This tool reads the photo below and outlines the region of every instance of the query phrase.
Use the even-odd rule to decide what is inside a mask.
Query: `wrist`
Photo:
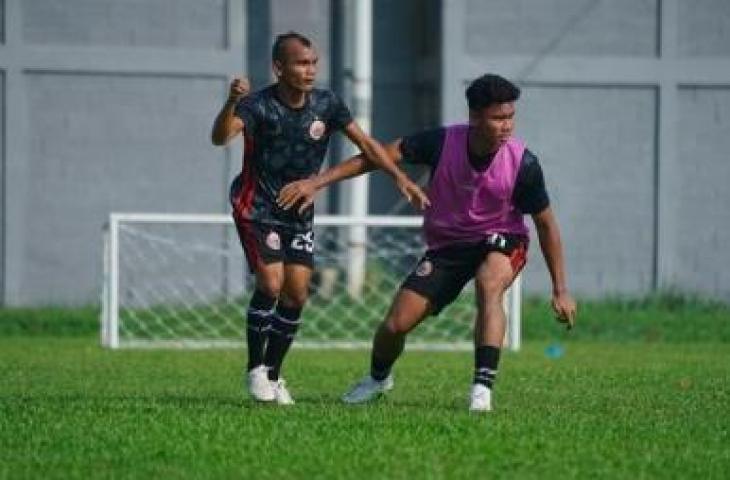
[[[565,294],[568,292],[567,287],[563,286],[559,287],[553,287],[553,296],[560,296]]]
[[[318,191],[327,186],[328,182],[325,179],[317,177],[315,177],[311,179],[311,180],[314,191]]]
[[[392,176],[395,181],[401,183],[405,183],[410,181],[409,177],[402,171],[398,168],[394,166],[392,171],[390,172]]]

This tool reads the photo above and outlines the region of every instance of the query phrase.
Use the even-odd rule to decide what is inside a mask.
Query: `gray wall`
[[[542,161],[553,206],[560,219],[570,271],[571,284],[583,292],[620,292],[645,293],[651,290],[653,278],[654,214],[654,172],[655,142],[654,111],[656,107],[656,92],[650,87],[576,87],[527,85],[518,112],[519,129]],[[527,284],[531,291],[550,292],[550,282],[539,253],[538,244],[534,241],[527,274]]]
[[[33,0],[5,0],[1,18],[5,41],[0,48],[0,69],[2,73],[2,106],[7,122],[3,127],[2,186],[2,290],[0,299],[5,305],[97,303],[101,279],[101,231],[110,211],[227,212],[226,191],[232,172],[240,167],[240,149],[212,149],[209,140],[210,124],[225,95],[229,73],[244,71],[244,4],[242,0]]]
[[[679,115],[677,143],[679,161],[677,170],[679,186],[676,191],[678,208],[676,215],[676,235],[677,273],[675,283],[680,289],[698,292],[711,291],[726,299],[730,299],[730,254],[727,249],[730,244],[730,109],[730,87],[688,87],[681,87],[679,95]]]
[[[730,241],[728,142],[730,127],[730,3],[725,0],[513,0],[443,1],[442,118],[446,123],[463,120],[466,115],[463,91],[468,81],[490,70],[520,82],[524,95],[518,106],[518,132],[541,159],[554,207],[562,227],[571,287],[580,295],[641,294],[654,289],[677,289],[725,300],[730,300],[730,250],[723,247]],[[549,293],[549,278],[535,241],[525,279],[528,293]]]
[[[463,91],[467,82],[489,69],[516,80],[523,86],[517,129],[542,160],[554,205],[563,229],[571,286],[582,295],[641,294],[656,288],[676,288],[724,299],[730,298],[730,279],[724,265],[730,264],[730,232],[727,153],[730,127],[730,2],[723,0],[415,0],[401,1],[375,0],[373,135],[384,141],[421,128],[465,119]],[[0,1],[0,130],[0,302],[7,305],[96,302],[101,281],[101,227],[110,211],[227,212],[227,184],[240,167],[240,145],[218,150],[209,146],[208,131],[232,73],[247,72],[258,86],[270,81],[269,53],[272,35],[292,28],[311,36],[320,47],[324,87],[345,73],[331,55],[340,45],[334,44],[330,0],[68,0]],[[407,213],[389,180],[376,176],[371,182],[371,210],[375,213]],[[526,277],[528,292],[546,293],[549,283],[536,243]],[[320,209],[336,211],[336,203],[323,202]]]
[[[439,93],[440,85],[439,52],[440,42],[440,3],[433,0],[412,1],[375,1],[373,17],[374,54],[374,69],[372,133],[376,138],[385,143],[409,133],[437,125],[439,121],[440,100]],[[383,173],[378,172],[371,175],[370,211],[377,214],[416,213],[397,191],[391,179]],[[416,177],[423,177],[423,169],[414,168],[409,172]]]

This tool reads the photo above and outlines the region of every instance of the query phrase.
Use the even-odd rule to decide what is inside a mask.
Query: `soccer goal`
[[[242,346],[247,303],[253,291],[253,278],[250,274],[231,218],[227,215],[112,213],[104,232],[104,278],[102,295],[101,342],[109,348],[158,347],[199,348]],[[414,267],[424,251],[420,228],[422,219],[418,217],[386,216],[349,217],[324,215],[315,218],[315,268],[309,301],[303,313],[303,323],[294,346],[322,348],[369,348],[374,330],[386,313],[392,298],[404,278]],[[409,336],[408,348],[471,349],[475,304],[473,286],[468,285],[458,300],[436,317],[429,318]],[[508,312],[508,346],[514,350],[520,347],[520,281],[518,277],[505,301]]]

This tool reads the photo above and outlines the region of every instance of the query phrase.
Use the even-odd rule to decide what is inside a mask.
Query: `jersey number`
[[[309,253],[313,253],[313,233],[312,231],[302,234],[296,234],[293,239],[291,244],[291,248],[295,250],[305,251]]]

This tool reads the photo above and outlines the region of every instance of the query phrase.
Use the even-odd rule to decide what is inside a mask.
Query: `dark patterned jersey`
[[[550,205],[549,197],[546,188],[542,169],[536,156],[525,148],[512,195],[512,203],[524,214],[534,214],[539,213]],[[403,138],[400,147],[404,162],[429,165],[433,174],[440,159],[445,136],[445,128],[442,127],[414,134]],[[469,161],[476,170],[484,171],[489,167],[490,159],[484,159],[474,158],[470,152]]]
[[[319,172],[325,156],[332,133],[345,128],[352,120],[352,115],[342,101],[332,91],[315,89],[310,92],[305,105],[298,109],[291,108],[278,99],[275,85],[271,85],[240,100],[235,109],[235,115],[244,121],[244,157],[242,173],[232,182],[230,197],[235,216],[239,219],[263,223],[298,232],[310,230],[312,225],[313,210],[311,206],[300,215],[295,208],[283,210],[276,205],[276,199],[282,187],[293,181],[307,178]]]

